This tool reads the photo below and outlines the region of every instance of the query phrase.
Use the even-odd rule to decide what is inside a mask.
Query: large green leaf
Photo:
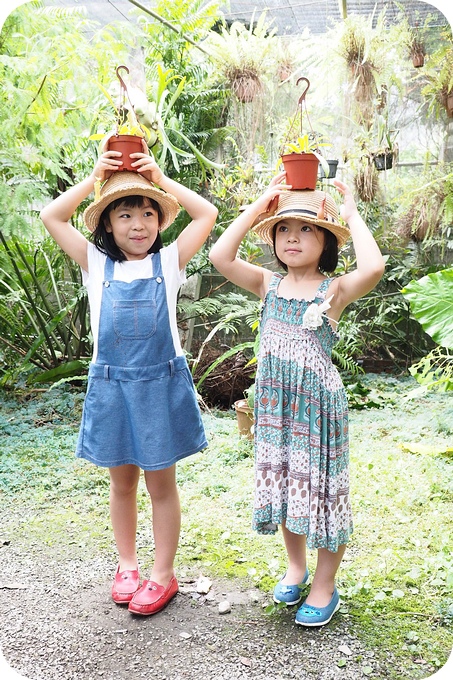
[[[453,348],[453,267],[426,276],[417,281],[411,281],[401,292],[409,302],[413,316],[419,321],[426,333],[430,335],[437,344],[449,348]]]

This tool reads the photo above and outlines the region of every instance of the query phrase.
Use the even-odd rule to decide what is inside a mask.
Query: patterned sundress
[[[279,274],[273,274],[263,306],[260,327],[260,347],[256,380],[255,405],[255,496],[253,520],[253,528],[262,534],[273,534],[285,519],[287,530],[307,537],[307,545],[310,549],[325,548],[333,552],[348,541],[353,529],[349,493],[349,469],[348,412],[346,393],[339,374],[331,359],[332,348],[339,338],[324,313],[320,327],[303,328],[303,316],[310,304],[322,305],[331,279],[322,280],[313,300],[288,300],[278,296],[278,286],[283,277]]]

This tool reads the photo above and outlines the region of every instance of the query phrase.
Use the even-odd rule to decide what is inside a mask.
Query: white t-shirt
[[[91,327],[93,338],[93,362],[96,361],[98,350],[98,339],[101,303],[104,275],[104,269],[107,256],[98,250],[92,243],[88,243],[88,272],[82,269],[82,279],[88,293]],[[160,251],[162,271],[165,282],[169,319],[176,355],[183,355],[177,326],[176,311],[177,296],[180,286],[186,281],[185,270],[179,270],[179,256],[177,242],[175,241],[168,246],[163,247]],[[128,260],[121,262],[115,262],[114,269],[114,279],[128,283],[138,279],[152,278],[153,274],[153,253],[142,260]]]

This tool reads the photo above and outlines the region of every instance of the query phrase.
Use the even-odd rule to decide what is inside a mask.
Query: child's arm
[[[351,190],[344,183],[338,180],[334,180],[334,184],[344,196],[344,203],[340,208],[341,215],[350,228],[356,259],[356,270],[342,276],[337,279],[336,299],[332,302],[332,307],[341,312],[349,303],[363,296],[374,288],[382,277],[385,267],[384,259],[374,238],[358,211]]]
[[[271,200],[281,194],[283,190],[288,189],[288,185],[280,183],[285,179],[285,173],[281,172],[272,179],[268,188],[255,202],[247,207],[232,223],[219,238],[210,251],[210,260],[219,272],[235,284],[253,293],[262,299],[265,297],[272,272],[262,267],[247,262],[237,257],[239,247],[243,239],[257,217],[266,211]]]
[[[110,151],[101,155],[93,171],[88,177],[59,196],[41,211],[40,216],[48,232],[65,252],[86,271],[88,270],[87,249],[87,238],[70,224],[70,219],[80,204],[93,190],[96,179],[104,180],[106,172],[116,169],[122,163],[114,157],[121,156],[120,152]]]
[[[200,249],[208,237],[215,223],[218,212],[216,207],[208,201],[193,191],[164,175],[153,158],[147,154],[131,154],[131,158],[139,159],[132,164],[137,170],[166,192],[173,195],[190,216],[192,220],[181,233],[177,239],[179,256],[179,265],[182,270],[190,260]]]

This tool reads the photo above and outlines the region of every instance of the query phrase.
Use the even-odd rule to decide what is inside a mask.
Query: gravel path
[[[248,591],[229,583],[213,582],[207,597],[196,593],[194,583],[180,583],[182,590],[164,611],[151,617],[136,617],[129,614],[126,608],[114,605],[109,596],[111,563],[102,559],[86,562],[76,559],[47,562],[31,548],[24,551],[7,542],[1,546],[0,603],[1,628],[0,643],[4,656],[12,667],[31,680],[114,680],[147,678],[155,680],[245,680],[250,678],[273,680],[296,678],[300,680],[349,680],[368,677],[387,678],[389,665],[368,652],[349,631],[348,617],[339,613],[327,628],[307,630],[294,626],[293,611],[287,610],[271,617],[262,608],[270,601],[255,589]],[[218,604],[224,600],[231,602],[231,612],[219,615]],[[339,659],[346,659],[346,666],[337,666]]]

